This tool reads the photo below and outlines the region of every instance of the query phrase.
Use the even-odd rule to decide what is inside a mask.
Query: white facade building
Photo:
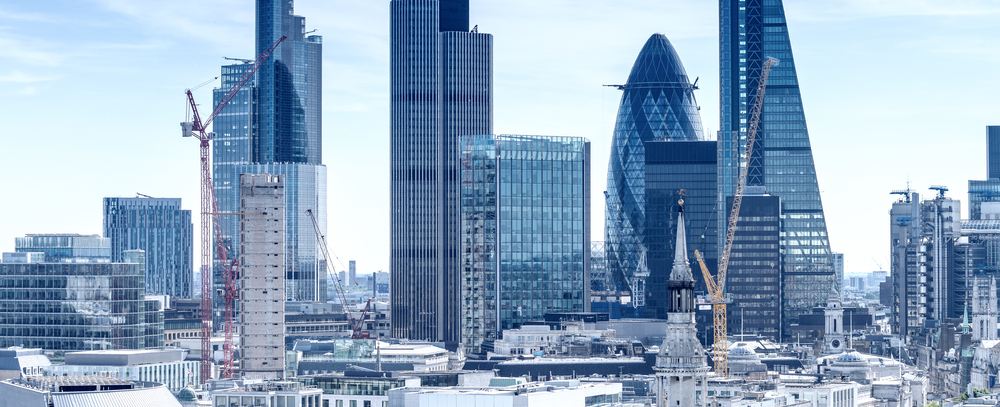
[[[441,406],[456,407],[608,407],[621,405],[622,385],[618,383],[582,383],[577,380],[564,380],[562,381],[536,382],[506,387],[407,387],[390,390],[388,407],[437,407]]]
[[[198,361],[184,361],[187,351],[179,349],[169,350],[102,350],[65,353],[65,364],[46,366],[44,370],[44,376],[98,376],[121,380],[141,382],[153,382],[163,384],[172,392],[176,392],[188,386],[197,386],[200,382],[200,370]]]

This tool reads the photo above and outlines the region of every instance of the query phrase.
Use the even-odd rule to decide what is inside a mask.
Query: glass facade
[[[828,236],[788,31],[781,0],[720,0],[720,132],[718,137],[719,149],[719,214],[726,214],[729,209],[722,206],[726,199],[734,194],[741,164],[748,166],[748,186],[766,186],[768,193],[781,198],[783,274],[785,278],[783,322],[786,329],[790,323],[796,323],[798,314],[810,313],[812,307],[825,303],[829,292],[836,286]],[[753,153],[749,163],[742,162],[751,110],[755,99],[763,64],[767,57],[779,58],[780,64],[772,69],[769,77]],[[719,216],[720,247],[725,239],[726,217]]]
[[[969,219],[974,220],[979,220],[983,219],[981,212],[982,203],[1000,201],[1000,126],[987,126],[987,148],[988,180],[969,180],[968,185],[969,207]]]
[[[145,250],[145,270],[146,278],[145,287],[148,294],[168,295],[179,298],[193,298],[193,226],[190,210],[181,210],[181,198],[104,198],[103,204],[104,214],[104,236],[111,240],[111,262],[125,262],[125,250]]]
[[[306,35],[305,18],[293,14],[293,2],[285,0],[256,0],[256,42],[258,55],[283,36],[288,37],[260,67],[254,78],[239,91],[213,123],[213,179],[218,211],[225,213],[239,213],[239,174],[264,172],[286,175],[286,261],[290,278],[286,280],[289,291],[299,301],[325,301],[327,284],[325,261],[317,253],[316,238],[310,220],[304,211],[311,208],[316,215],[322,231],[326,233],[326,168],[322,164],[322,36]],[[239,258],[239,243],[234,234],[239,227],[238,216],[219,216],[228,259]],[[216,105],[252,64],[242,63],[222,66],[221,87],[214,91]],[[213,281],[215,326],[221,326],[222,297],[217,296],[224,284],[218,261],[213,251]]]
[[[24,237],[15,238],[15,252],[38,252],[45,253],[45,262],[54,263],[109,263],[111,258],[111,243],[110,239],[95,235],[67,234],[28,234]]]
[[[758,195],[746,195],[743,199],[737,224],[726,280],[726,292],[732,296],[732,302],[727,307],[729,327],[740,327],[743,333],[762,336],[777,341],[781,336],[781,290],[782,286],[780,240],[780,198],[776,196]],[[727,207],[732,208],[732,196],[727,201]]]
[[[104,263],[41,263],[37,264],[0,264],[0,347],[18,346],[56,351],[68,351],[106,349],[140,349],[161,347],[163,342],[163,329],[162,314],[157,301],[145,301],[144,276],[138,264]]]
[[[461,220],[462,314],[463,344],[467,353],[479,353],[484,343],[497,339],[504,329],[518,329],[525,322],[543,320],[544,314],[552,312],[584,312],[589,310],[590,236],[589,226],[590,144],[585,138],[503,135],[463,136],[461,183]]]
[[[700,140],[704,136],[694,92],[695,88],[689,79],[679,57],[667,38],[661,34],[653,34],[638,55],[625,85],[619,87],[623,93],[613,136],[608,171],[606,198],[605,240],[608,272],[614,279],[618,290],[632,290],[636,306],[640,308],[645,298],[644,291],[645,278],[648,274],[645,262],[645,186],[644,182],[645,142],[655,140]]]
[[[457,342],[461,339],[459,241],[459,136],[493,133],[492,66],[492,35],[468,30],[468,0],[391,0],[390,8],[390,239],[392,337]]]
[[[645,226],[647,253],[647,264],[649,272],[646,288],[646,298],[643,316],[650,318],[667,319],[668,289],[667,284],[674,260],[678,217],[678,200],[684,199],[684,212],[688,259],[696,259],[694,251],[699,250],[707,267],[713,274],[717,272],[716,207],[716,141],[650,141],[645,144],[645,195],[646,199]],[[699,267],[694,265],[695,293],[707,294],[707,287]]]

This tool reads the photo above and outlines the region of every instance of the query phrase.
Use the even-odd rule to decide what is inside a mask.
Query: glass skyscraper
[[[145,287],[148,294],[168,295],[179,298],[193,298],[193,227],[190,210],[181,210],[181,198],[103,198],[104,218],[104,236],[111,240],[111,261],[116,263],[125,262],[125,250],[144,250],[146,276]]]
[[[751,187],[743,197],[727,274],[726,293],[732,295],[732,302],[727,307],[729,327],[739,327],[741,333],[763,336],[775,341],[781,338],[781,300],[782,288],[780,238],[780,198],[776,196],[761,195],[762,187]],[[731,213],[733,198],[729,196],[726,203],[728,208],[727,215]]]
[[[492,36],[469,29],[469,0],[391,0],[390,5],[390,240],[392,337],[453,342],[461,340],[459,240],[459,144],[461,135],[493,134],[492,63]]]
[[[590,309],[590,142],[584,138],[504,135],[462,136],[461,167],[461,290],[462,342],[467,353],[480,353],[485,345],[499,338],[503,330],[519,328],[523,323],[543,320],[544,314],[554,312],[584,312]]]
[[[987,170],[988,176],[986,180],[968,180],[969,208],[969,220],[982,220],[981,211],[982,203],[1000,201],[1000,126],[987,126],[987,162],[988,166]]]
[[[609,274],[613,276],[619,290],[630,290],[637,308],[641,308],[645,298],[644,284],[647,275],[645,236],[645,143],[654,140],[673,140],[690,141],[703,139],[703,129],[694,93],[695,87],[689,80],[679,57],[667,38],[661,34],[654,34],[645,43],[634,64],[625,85],[619,86],[623,93],[613,136],[608,172],[606,195],[605,246]]]
[[[698,250],[711,273],[717,273],[716,200],[716,141],[650,141],[645,144],[645,240],[647,248],[647,263],[649,275],[646,287],[646,301],[643,315],[648,318],[666,319],[669,304],[668,291],[668,281],[674,262],[679,216],[679,200],[683,199],[686,239],[689,259],[695,260],[694,250]],[[695,293],[706,294],[707,290],[704,278],[696,264],[694,268]]]
[[[292,0],[256,0],[256,50],[258,55],[283,36],[288,37],[260,67],[254,78],[241,89],[213,123],[213,177],[218,210],[224,213],[239,213],[239,174],[264,172],[286,175],[286,264],[287,268],[286,291],[300,301],[326,301],[326,264],[322,254],[318,254],[317,238],[305,209],[312,209],[317,216],[322,232],[326,234],[326,168],[322,163],[322,36],[307,34],[304,17],[294,15]],[[238,217],[222,215],[220,219],[228,260],[238,258]],[[251,65],[243,63],[222,66],[222,86],[214,91],[216,105]],[[224,282],[218,262],[214,257],[213,282],[216,294],[223,286]],[[222,310],[222,299],[216,295],[213,308]],[[222,314],[216,311],[216,321]]]
[[[727,214],[729,209],[724,207],[727,198],[734,195],[741,164],[748,166],[747,186],[765,186],[768,194],[780,197],[784,287],[783,325],[795,323],[798,315],[811,312],[812,307],[825,303],[835,285],[830,246],[788,31],[781,0],[720,0],[720,80],[719,187],[719,215]],[[752,157],[749,163],[742,162],[752,106],[755,100],[763,63],[769,56],[781,61],[770,73]],[[725,238],[727,217],[719,216],[720,248]]]
[[[56,351],[70,351],[104,349],[141,349],[162,347],[163,341],[162,311],[158,307],[158,301],[145,301],[144,277],[139,264],[105,263],[44,263],[12,264],[2,263],[0,267],[0,348],[18,346]]]

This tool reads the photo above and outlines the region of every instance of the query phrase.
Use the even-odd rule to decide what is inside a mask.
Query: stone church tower
[[[980,288],[980,284],[984,285],[985,281],[980,278],[974,278],[972,286],[973,287],[972,298],[972,339],[975,341],[992,340],[998,340],[997,319],[997,291],[996,280],[990,277],[989,292],[984,294]]]
[[[675,407],[704,406],[707,395],[707,368],[706,354],[697,337],[697,329],[695,323],[694,292],[694,280],[687,255],[686,234],[683,212],[683,201],[681,199],[679,212],[674,264],[668,282],[668,305],[666,334],[658,355],[654,369],[657,383],[657,407]],[[701,385],[701,397],[697,397],[696,390]]]

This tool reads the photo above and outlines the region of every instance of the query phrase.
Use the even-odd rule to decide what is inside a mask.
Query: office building
[[[146,289],[148,294],[168,295],[179,298],[193,298],[193,225],[190,210],[181,210],[181,198],[104,198],[103,203],[104,214],[103,221],[104,237],[111,240],[111,262],[123,262],[126,250],[145,250]]]
[[[47,376],[8,380],[0,382],[0,392],[3,396],[0,406],[35,407],[66,406],[134,406],[157,407],[182,407],[166,386],[153,382],[130,381],[99,376],[71,377],[57,377]]]
[[[500,335],[502,330],[517,328],[528,321],[539,321],[549,312],[589,312],[590,298],[590,142],[584,138],[504,135],[463,136],[464,149],[461,154],[461,264],[462,340],[466,353],[479,353]]]
[[[15,238],[15,252],[39,253],[45,253],[45,263],[111,263],[111,254],[110,239],[94,235],[70,234],[28,234],[24,237]]]
[[[388,405],[388,390],[403,387],[421,387],[421,379],[416,376],[394,372],[362,371],[346,371],[341,373],[337,373],[303,376],[290,379],[308,386],[315,386],[323,391],[323,406],[337,407],[364,406],[380,407]]]
[[[615,281],[617,291],[631,291],[634,306],[641,311],[645,300],[645,281],[648,276],[645,229],[645,143],[654,140],[693,141],[703,139],[703,130],[698,106],[694,96],[695,87],[690,81],[678,55],[667,38],[661,34],[654,34],[647,41],[640,52],[624,85],[618,87],[623,93],[613,136],[605,195],[606,199],[605,218],[605,251],[609,273]]]
[[[614,286],[609,279],[607,271],[607,265],[605,255],[605,246],[603,241],[591,241],[591,269],[590,273],[591,277],[591,291],[605,291],[610,289]]]
[[[269,174],[242,174],[241,178],[240,233],[239,321],[240,327],[241,369],[242,377],[275,380],[283,379],[285,368],[285,307],[286,293],[285,278],[284,223],[285,217],[284,176]]]
[[[834,269],[836,286],[835,288],[838,292],[842,292],[842,287],[844,279],[844,253],[831,253],[832,257],[831,257],[833,269]]]
[[[720,0],[720,74],[719,199],[720,204],[735,193],[741,163],[748,166],[747,186],[765,186],[768,194],[779,197],[781,201],[784,293],[783,325],[787,328],[801,314],[808,314],[812,307],[824,304],[829,293],[836,285],[827,230],[791,45],[783,8],[780,2]],[[747,133],[764,62],[770,56],[781,61],[770,73],[752,157],[748,163],[743,163]],[[719,216],[719,238],[721,246],[726,234],[726,218]],[[719,207],[720,214],[728,213],[729,208]]]
[[[348,283],[351,287],[355,286],[357,283],[356,260],[350,260],[348,267],[349,272],[348,273],[349,278]]]
[[[622,383],[584,382],[577,380],[564,380],[540,382],[520,383],[510,379],[510,386],[420,387],[400,387],[388,391],[388,407],[432,407],[445,405],[466,406],[517,406],[558,405],[562,407],[607,406],[622,405]]]
[[[52,364],[45,355],[43,349],[28,349],[20,347],[9,347],[11,348],[0,349],[0,381],[10,379],[15,379],[30,376],[40,376],[44,374],[44,369]]]
[[[986,126],[987,180],[968,180],[969,210],[969,220],[979,220],[984,219],[981,214],[981,207],[984,202],[995,202],[1000,201],[1000,126]]]
[[[2,255],[2,263],[41,263],[45,262],[45,253],[39,252],[4,252]]]
[[[646,286],[646,298],[644,312],[646,318],[666,319],[668,304],[668,282],[673,263],[680,203],[683,199],[688,245],[688,258],[694,260],[696,249],[704,260],[709,271],[714,274],[718,271],[718,257],[716,233],[716,159],[717,149],[715,141],[650,141],[645,144],[645,196],[646,204],[645,219],[646,259],[649,275]],[[694,273],[695,293],[707,294],[707,289],[700,267]]]
[[[69,351],[109,349],[142,349],[162,347],[162,312],[157,301],[146,301],[143,277],[138,264],[108,263],[37,263],[15,264],[2,263],[0,267],[0,348],[19,346],[60,352]]]
[[[116,379],[159,383],[165,385],[171,392],[177,392],[190,385],[198,385],[199,381],[199,362],[195,360],[184,360],[186,351],[179,349],[167,349],[163,350],[107,350],[72,352],[65,354],[65,363],[47,366],[43,368],[46,376],[102,376]]]
[[[458,155],[461,135],[493,134],[493,104],[492,35],[469,29],[469,0],[391,0],[390,5],[390,241],[392,337],[454,342],[461,339],[459,241]]]
[[[213,178],[219,213],[238,213],[240,174],[265,173],[284,176],[286,204],[285,251],[287,292],[294,300],[325,302],[327,297],[326,264],[318,244],[312,223],[305,211],[310,208],[317,218],[322,234],[326,236],[326,166],[322,164],[322,36],[307,33],[305,18],[294,14],[293,1],[271,0],[256,0],[256,51],[259,55],[283,36],[287,37],[261,66],[254,77],[235,96],[213,123]],[[215,104],[231,89],[252,64],[242,63],[222,66],[221,86],[213,91]],[[237,216],[221,216],[222,233],[229,260],[239,258],[238,237],[239,220]],[[225,284],[216,257],[213,268],[213,287],[216,294]],[[215,310],[224,310],[221,298],[217,294],[212,305]],[[221,311],[214,311],[215,326],[221,326]]]
[[[247,381],[234,388],[215,390],[211,392],[212,406],[243,406],[254,405],[266,407],[314,407],[325,406],[322,402],[323,390],[307,387],[297,382],[273,381],[255,382]]]
[[[781,265],[780,236],[781,197],[766,195],[760,187],[749,187],[742,201],[727,272],[726,292],[732,295],[732,302],[727,307],[729,332],[753,335],[759,335],[777,342],[782,336],[782,288],[784,284]],[[729,197],[726,204],[731,214],[733,197]]]

